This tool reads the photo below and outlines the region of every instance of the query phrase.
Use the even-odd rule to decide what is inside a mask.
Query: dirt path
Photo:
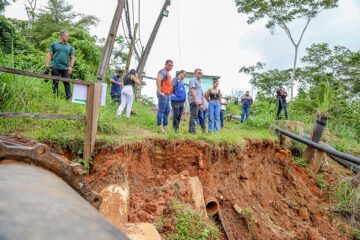
[[[116,150],[102,150],[95,159],[93,168],[88,180],[94,190],[99,191],[109,184],[119,182],[127,177],[130,187],[130,222],[156,222],[167,214],[167,203],[177,194],[176,190],[163,187],[170,177],[185,171],[191,176],[199,176],[204,189],[204,196],[224,196],[224,201],[221,207],[228,230],[234,239],[352,239],[349,235],[339,230],[337,226],[338,222],[331,214],[331,198],[321,191],[307,171],[293,163],[289,152],[278,148],[273,141],[248,141],[247,145],[242,149],[238,147],[225,145],[217,146],[198,141],[177,141],[147,140],[149,141],[119,146]],[[235,203],[242,209],[251,209],[253,222],[251,226],[232,208]],[[185,202],[192,204],[190,197],[184,196],[179,196]]]

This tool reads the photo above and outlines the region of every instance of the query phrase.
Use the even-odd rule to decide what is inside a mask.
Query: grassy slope
[[[245,138],[266,138],[275,139],[268,128],[254,128],[249,125],[242,125],[238,123],[230,122],[226,122],[226,127],[219,135],[211,134],[202,134],[199,130],[197,135],[192,135],[187,133],[188,125],[188,121],[182,121],[180,134],[175,134],[170,127],[168,134],[160,134],[156,133],[156,109],[149,106],[145,106],[138,103],[134,103],[133,110],[134,113],[128,121],[123,116],[120,120],[115,116],[116,110],[116,106],[112,104],[108,97],[106,107],[102,107],[100,111],[97,142],[98,146],[107,146],[132,141],[142,140],[151,137],[155,137],[167,139],[178,139],[207,140],[215,143],[224,142],[236,144],[242,144]],[[30,78],[16,76],[15,78],[5,74],[0,77],[0,87],[4,87],[4,96],[8,98],[1,107],[1,111],[9,111],[39,113],[80,114],[85,114],[85,106],[69,102],[63,101],[63,85],[60,83],[60,97],[56,99],[51,92],[51,82],[45,82]],[[20,132],[29,137],[37,139],[41,141],[62,147],[67,146],[76,150],[81,149],[83,140],[85,123],[78,121],[50,120],[16,119],[0,119],[0,134],[15,132]]]
[[[188,125],[188,120],[181,123],[181,130],[179,134],[175,134],[171,128],[167,134],[160,134],[156,133],[156,109],[149,106],[145,106],[138,103],[134,103],[132,117],[127,121],[123,116],[120,120],[115,116],[116,110],[116,106],[112,104],[108,95],[107,107],[102,107],[100,111],[97,141],[97,146],[101,147],[119,144],[126,142],[142,140],[147,138],[180,139],[203,140],[210,141],[214,143],[218,143],[222,142],[234,144],[242,144],[246,138],[265,139],[274,139],[277,137],[270,132],[270,125],[274,123],[273,117],[275,113],[272,106],[265,107],[258,113],[252,115],[250,120],[245,124],[240,124],[238,121],[226,122],[226,128],[222,130],[219,135],[198,132],[195,136],[187,133]],[[0,111],[7,111],[41,113],[76,114],[85,114],[85,107],[86,106],[64,101],[64,95],[63,85],[60,83],[60,97],[56,99],[52,93],[51,88],[51,82],[46,82],[28,77],[12,76],[8,74],[1,74],[0,80]],[[56,147],[69,148],[76,152],[82,149],[85,123],[78,121],[50,120],[15,119],[0,119],[0,134],[14,132],[20,132],[27,136],[52,145]],[[360,144],[350,138],[345,138],[339,133],[329,141],[339,150],[353,152],[352,150],[360,149]],[[232,104],[229,108],[229,112],[240,114],[240,106]],[[310,134],[312,124],[310,124],[308,128]],[[268,113],[263,109],[270,109]]]

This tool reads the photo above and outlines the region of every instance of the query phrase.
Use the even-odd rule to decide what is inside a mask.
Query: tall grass
[[[360,217],[360,188],[351,186],[349,182],[340,182],[337,187],[336,194],[338,201],[335,211],[346,217],[353,226],[359,225]]]

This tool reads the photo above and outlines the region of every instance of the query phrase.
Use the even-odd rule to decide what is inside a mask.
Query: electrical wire
[[[176,0],[176,12],[177,24],[178,40],[178,45],[179,55],[181,65],[182,63],[182,58],[181,41],[180,27],[179,14],[180,10],[179,12],[178,0],[177,2]]]

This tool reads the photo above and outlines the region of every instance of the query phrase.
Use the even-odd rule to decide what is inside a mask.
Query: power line
[[[141,34],[140,30],[141,26],[141,4],[140,2],[142,1],[138,0],[138,30],[139,34],[138,32],[140,47],[141,51],[140,51],[142,55],[142,53],[144,48],[141,40]]]
[[[180,28],[179,13],[180,11],[179,10],[178,1],[176,1],[176,9],[177,23],[178,39],[178,46],[180,61],[182,64],[182,57],[181,42]]]
[[[133,37],[132,35],[132,32],[130,19],[129,10],[129,5],[128,0],[126,0],[125,5],[125,18],[127,19],[125,19],[127,26],[128,32],[128,36],[131,41]],[[136,46],[134,49],[135,55],[138,60],[140,60],[140,56],[137,49],[136,50]]]

